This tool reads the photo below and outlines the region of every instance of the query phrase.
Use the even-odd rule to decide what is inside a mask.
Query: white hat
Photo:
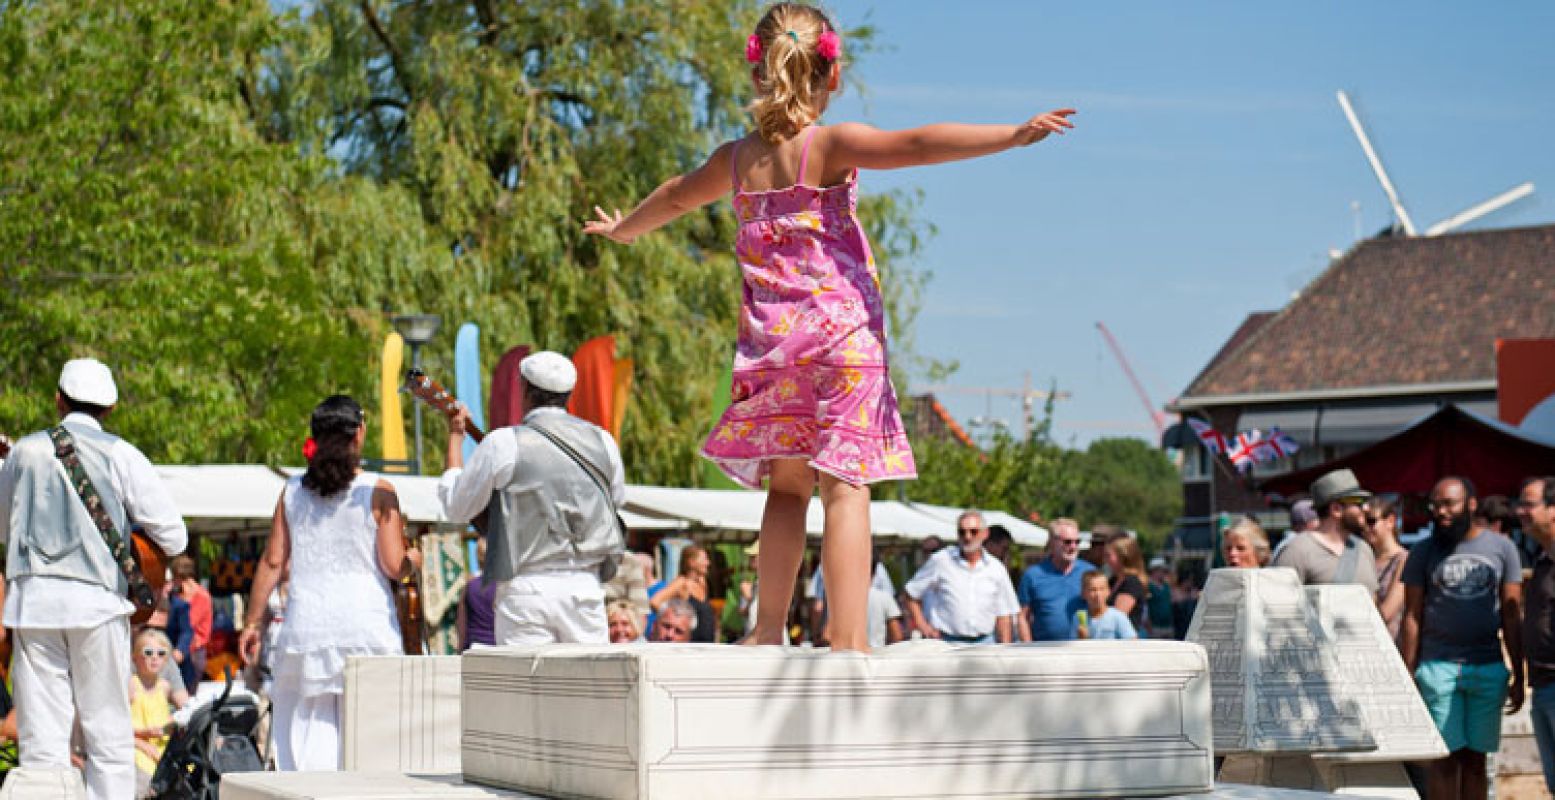
[[[573,362],[564,355],[551,351],[542,351],[529,355],[520,362],[520,372],[527,382],[540,390],[560,394],[572,392],[577,380],[577,372]]]
[[[115,405],[118,398],[117,389],[110,370],[106,365],[94,359],[73,359],[64,365],[60,375],[58,387],[65,396],[77,402],[106,407]]]

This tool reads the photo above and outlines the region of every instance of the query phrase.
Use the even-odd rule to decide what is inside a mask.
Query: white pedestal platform
[[[920,642],[890,647],[869,656],[776,648],[677,645],[516,647],[474,651],[463,656],[463,772],[467,781],[553,796],[643,800],[694,800],[698,798],[1051,798],[1164,796],[1208,791],[1212,785],[1209,679],[1203,649],[1179,642],[1137,641],[982,647]]]
[[[19,768],[10,770],[0,791],[0,800],[86,800],[87,794],[81,773],[74,769],[54,769]]]
[[[463,782],[455,775],[413,776],[385,773],[342,772],[338,773],[241,773],[223,779],[221,800],[548,800],[541,796],[481,787]],[[1310,791],[1217,783],[1210,792],[1173,796],[1165,800],[1331,800],[1338,795]],[[1357,796],[1346,796],[1346,800],[1357,800]]]
[[[346,772],[260,773],[238,773],[223,777],[220,792],[220,800],[544,800],[533,795],[464,783],[458,775],[435,775],[415,776],[389,772]]]
[[[344,768],[348,770],[424,774],[456,774],[461,770],[460,755],[461,718],[460,689],[461,659],[457,656],[386,656],[350,658],[346,667],[343,717],[341,722]]]

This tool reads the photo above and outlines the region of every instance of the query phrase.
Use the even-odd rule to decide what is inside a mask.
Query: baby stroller
[[[258,755],[256,736],[261,716],[257,702],[250,696],[231,697],[232,675],[229,669],[226,675],[226,687],[216,700],[194,711],[188,724],[172,735],[152,777],[151,796],[160,800],[217,800],[221,774],[233,772],[262,771],[263,766]]]

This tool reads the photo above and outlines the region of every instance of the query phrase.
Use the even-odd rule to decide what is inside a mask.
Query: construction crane
[[[1157,434],[1158,441],[1164,432],[1166,421],[1166,414],[1158,409],[1150,399],[1142,383],[1135,373],[1117,340],[1103,322],[1097,321],[1096,325],[1131,384],[1139,399],[1143,403]]]
[[[965,394],[980,395],[985,398],[988,408],[988,418],[992,417],[992,397],[1011,397],[1021,400],[1023,415],[1023,438],[1029,438],[1034,420],[1034,409],[1036,401],[1052,399],[1057,400],[1066,400],[1072,397],[1071,393],[1066,391],[1051,392],[1033,389],[1031,373],[1027,371],[1024,376],[1024,387],[1019,389],[999,387],[973,387],[942,385],[915,387],[915,390],[938,394]]]

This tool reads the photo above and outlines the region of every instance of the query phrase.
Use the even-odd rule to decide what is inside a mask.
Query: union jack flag
[[[1266,448],[1265,440],[1261,431],[1253,429],[1236,434],[1234,443],[1227,455],[1232,464],[1244,471],[1251,469],[1253,464],[1266,459],[1260,457],[1260,450]]]
[[[1227,442],[1224,436],[1207,423],[1196,418],[1190,417],[1186,421],[1204,447],[1213,454],[1221,454],[1228,451]]]

